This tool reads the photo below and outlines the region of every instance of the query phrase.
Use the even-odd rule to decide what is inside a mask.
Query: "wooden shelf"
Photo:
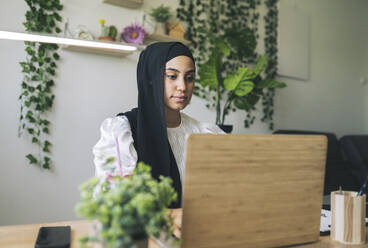
[[[154,33],[150,33],[152,34],[147,34],[147,36],[145,38],[145,42],[149,43],[160,42],[160,41],[163,42],[177,41],[182,43],[186,45],[189,45],[190,43],[190,41],[183,39],[178,38],[167,35],[158,34]]]
[[[131,8],[133,9],[141,7],[143,4],[143,0],[103,0],[103,4],[104,3],[110,4],[122,7]]]
[[[113,49],[107,48],[99,48],[83,47],[71,45],[66,45],[62,46],[62,49],[79,52],[90,53],[102,55],[106,55],[118,57],[124,57],[128,55],[133,53],[133,51],[126,51]]]

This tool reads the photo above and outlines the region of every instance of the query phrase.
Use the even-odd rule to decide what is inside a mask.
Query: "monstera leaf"
[[[254,83],[251,81],[241,81],[236,88],[234,92],[237,96],[244,96],[248,94],[252,91],[254,87]]]
[[[218,86],[220,80],[218,77],[220,73],[222,64],[222,58],[225,54],[226,56],[230,54],[230,48],[225,41],[215,40],[215,45],[211,54],[207,62],[200,66],[198,74],[199,74],[200,79],[200,83],[203,88],[207,87],[211,90],[216,90]]]
[[[251,111],[252,109],[259,100],[260,98],[260,96],[251,94],[248,94],[248,95],[240,97],[236,97],[234,100],[234,105],[239,109],[241,109],[247,111]]]
[[[218,84],[218,80],[216,66],[217,54],[213,53],[212,53],[208,61],[199,68],[199,72],[198,72],[200,79],[200,83],[203,88],[207,87],[211,90],[216,90]]]
[[[241,82],[254,78],[253,71],[246,67],[239,67],[237,73],[230,74],[230,75],[226,77],[224,81],[224,88],[230,91],[235,90]]]

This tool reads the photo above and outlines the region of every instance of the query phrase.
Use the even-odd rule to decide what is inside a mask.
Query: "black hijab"
[[[181,43],[177,42],[159,42],[148,46],[141,52],[137,68],[138,100],[138,107],[128,112],[118,115],[126,115],[130,123],[133,135],[134,143],[138,156],[138,161],[142,161],[151,166],[151,173],[154,178],[158,180],[160,175],[172,178],[174,187],[178,195],[178,201],[170,206],[174,208],[181,207],[181,199],[182,189],[179,171],[172,151],[168,140],[165,115],[164,94],[164,78],[166,62],[178,56],[188,56],[194,61],[193,57],[189,49]]]

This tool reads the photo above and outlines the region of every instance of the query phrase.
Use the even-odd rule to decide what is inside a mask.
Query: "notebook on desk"
[[[230,247],[234,248],[257,247],[275,247],[316,241],[319,237],[327,141],[324,136],[278,135],[226,135],[194,134],[189,136],[187,143],[186,158],[186,172],[183,197],[182,248],[205,248]]]

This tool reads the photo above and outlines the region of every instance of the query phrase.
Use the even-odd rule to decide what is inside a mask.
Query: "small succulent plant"
[[[112,25],[108,26],[105,26],[105,21],[104,19],[100,19],[101,28],[102,28],[101,32],[101,36],[106,37],[107,37],[107,36],[112,38],[115,39],[117,35],[117,29],[116,27]]]

